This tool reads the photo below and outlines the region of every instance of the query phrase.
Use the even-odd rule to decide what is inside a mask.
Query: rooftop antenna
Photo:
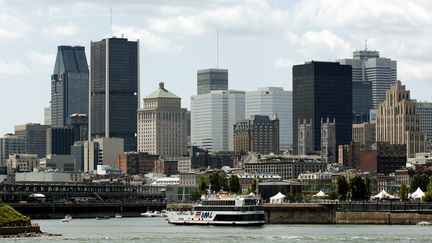
[[[217,69],[219,69],[219,31],[217,27]]]
[[[365,39],[365,49],[367,52],[367,39]]]
[[[113,30],[112,15],[112,7],[110,7],[110,20],[111,34],[112,38],[113,36]]]

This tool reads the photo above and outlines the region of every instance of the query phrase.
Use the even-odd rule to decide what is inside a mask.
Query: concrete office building
[[[193,96],[191,98],[191,142],[193,146],[197,146],[210,152],[223,151],[234,151],[233,134],[233,127],[236,122],[245,118],[245,91],[226,90],[228,91],[218,90],[205,94]]]
[[[8,156],[10,157],[6,160],[6,164],[8,171],[25,172],[29,172],[39,168],[40,164],[39,157],[35,154],[13,154]]]
[[[138,110],[138,151],[163,156],[181,156],[187,153],[187,111],[185,108],[181,108],[181,98],[172,93],[166,89],[163,82],[160,82],[159,88],[146,97],[144,99],[144,108]]]
[[[37,154],[38,158],[42,158],[46,156],[46,137],[47,129],[51,126],[36,124],[38,123],[30,123],[23,125],[15,125],[15,136],[21,137],[25,139],[25,154]]]
[[[198,70],[197,73],[197,93],[198,95],[205,94],[209,93],[214,90],[228,90],[228,70],[224,69],[206,69],[204,70]]]
[[[51,105],[49,106],[44,108],[44,125],[51,125]]]
[[[117,162],[120,154],[124,153],[123,147],[124,149],[124,142],[122,138],[98,138],[93,140],[96,143],[98,143],[98,165],[108,165],[113,167],[117,166]]]
[[[293,128],[294,142],[294,151],[297,151],[298,141],[298,124],[304,120],[312,122],[312,127],[314,146],[314,151],[321,151],[321,119],[325,119],[329,118],[336,122],[336,146],[343,144],[350,144],[352,136],[352,69],[350,65],[342,65],[336,62],[319,62],[313,61],[300,65],[293,66],[293,110],[294,124]]]
[[[432,103],[428,102],[417,102],[417,113],[419,116],[420,127],[420,131],[424,132],[426,136],[426,140],[428,141],[432,141]]]
[[[55,155],[47,155],[46,162],[46,168],[50,168],[50,169],[62,172],[66,171],[71,172],[77,171],[76,161],[73,155],[57,155],[53,154]]]
[[[416,105],[416,101],[410,98],[410,91],[406,90],[405,85],[402,85],[400,81],[396,81],[387,92],[385,101],[380,104],[377,110],[376,129],[376,138],[377,142],[388,142],[392,144],[406,145],[407,152],[406,153],[408,157],[415,157],[415,153],[426,152],[425,133],[420,130],[420,116],[417,112]]]
[[[0,138],[0,161],[3,166],[9,157],[9,155],[14,154],[21,154],[25,153],[25,138],[11,134],[6,134],[4,137]]]
[[[100,41],[91,43],[90,95],[90,105],[89,130],[92,138],[120,138],[124,139],[124,151],[137,151],[136,135],[137,131],[137,110],[139,106],[139,41],[129,41],[124,38],[108,38]]]
[[[89,82],[89,72],[84,47],[78,46],[59,46],[56,59],[53,73],[51,76],[51,126],[67,126],[67,118],[74,113],[79,113],[88,114]]]
[[[397,80],[397,62],[388,58],[380,57],[379,51],[371,51],[366,48],[364,50],[354,51],[352,59],[342,59],[337,61],[345,65],[352,65],[353,97],[353,113],[357,115],[364,115],[369,113],[369,109],[376,108],[385,99],[386,91],[391,87],[389,86]],[[367,121],[365,119],[359,123]]]
[[[241,154],[244,154],[248,152],[253,152],[261,154],[268,154],[272,153],[277,154],[279,153],[279,119],[277,118],[270,119],[268,116],[263,116],[255,115],[239,121],[234,125],[234,152]]]
[[[74,158],[75,162],[75,170],[81,172],[85,171],[84,170],[84,147],[86,142],[84,141],[77,141],[71,147],[71,156]]]
[[[292,91],[286,91],[281,87],[267,87],[265,88],[260,88],[255,91],[250,91],[246,92],[246,117],[254,115],[259,115],[272,117],[276,115],[279,120],[279,128],[280,150],[286,150],[293,145],[293,135],[292,133],[293,129],[292,98]]]
[[[353,124],[352,140],[359,143],[362,147],[369,149],[371,149],[373,145],[376,141],[376,124],[374,123],[363,123],[361,124]]]

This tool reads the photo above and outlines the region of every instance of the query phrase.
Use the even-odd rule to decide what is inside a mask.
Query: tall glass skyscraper
[[[81,114],[88,114],[88,94],[89,88],[88,84],[89,76],[89,72],[84,47],[78,46],[60,46],[59,45],[54,70],[51,79],[51,126],[67,126],[67,118],[71,115],[76,113]]]
[[[100,41],[91,43],[91,64],[90,75],[91,79],[90,90],[90,107],[89,128],[92,138],[101,137],[124,138],[124,151],[137,151],[137,141],[136,137],[137,129],[137,110],[139,106],[139,41],[129,41],[124,38],[108,38]]]
[[[298,123],[306,120],[307,122],[312,121],[312,127],[314,151],[321,151],[321,120],[334,120],[336,124],[336,146],[346,144],[350,144],[352,137],[352,69],[350,65],[342,65],[336,62],[319,62],[313,61],[300,65],[294,65],[293,70],[293,135],[295,150],[297,150],[298,144]]]
[[[205,94],[209,93],[214,90],[228,90],[228,70],[224,69],[207,69],[205,70],[199,70],[197,73],[197,93],[198,95]]]

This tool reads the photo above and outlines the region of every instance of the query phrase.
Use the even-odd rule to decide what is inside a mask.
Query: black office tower
[[[199,95],[209,93],[213,90],[228,90],[228,70],[224,69],[208,69],[204,70],[198,70],[197,73],[197,94]]]
[[[89,72],[84,47],[78,46],[60,46],[59,45],[54,70],[51,79],[51,125],[54,127],[67,126],[67,118],[74,113],[84,114],[88,114]]]
[[[91,65],[90,74],[91,78],[90,91],[91,99],[89,123],[90,134],[93,138],[101,137],[124,138],[124,151],[136,151],[137,147],[136,137],[137,125],[137,110],[139,106],[139,41],[129,41],[124,38],[108,38],[100,41],[91,43]]]
[[[350,144],[352,137],[352,69],[350,65],[342,65],[337,62],[317,62],[313,61],[300,65],[293,66],[293,132],[294,148],[297,152],[298,144],[298,122],[309,121],[313,122],[313,134],[314,151],[321,151],[321,119],[325,120],[328,118],[332,120],[335,119],[336,125],[336,146],[343,144]]]

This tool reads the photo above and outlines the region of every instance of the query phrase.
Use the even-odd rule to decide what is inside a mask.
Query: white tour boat
[[[200,202],[196,204],[169,204],[167,207],[168,223],[176,224],[211,225],[240,225],[244,226],[253,225],[263,225],[265,222],[265,218],[263,206],[260,197],[252,194],[239,196],[233,195],[229,195],[225,192],[221,192],[215,195],[205,196],[202,197]]]

